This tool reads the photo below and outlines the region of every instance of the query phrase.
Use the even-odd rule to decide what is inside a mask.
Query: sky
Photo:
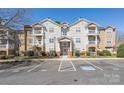
[[[109,25],[113,26],[119,31],[120,31],[124,32],[124,7],[123,9],[119,8],[33,8],[32,11],[33,12],[31,16],[33,17],[33,22],[38,22],[45,18],[50,18],[56,21],[65,22],[69,22],[71,24],[77,20],[81,17],[86,19],[90,21],[98,23],[99,25],[103,27],[107,27]]]

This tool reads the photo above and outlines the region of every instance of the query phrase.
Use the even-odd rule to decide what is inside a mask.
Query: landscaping
[[[74,56],[71,57],[74,58],[111,58],[122,57],[120,58],[124,57],[124,44],[119,46],[117,51],[117,55],[115,54],[111,54],[111,52],[107,50],[99,51],[97,51],[96,55],[91,55],[90,52],[83,52],[85,51],[81,52],[77,50],[74,52]],[[56,52],[57,51],[52,51],[45,53],[46,52],[42,52],[41,55],[35,55],[33,54],[35,53],[31,52],[26,53],[29,55],[25,56],[18,56],[10,55],[8,56],[4,55],[0,55],[0,59],[2,60],[15,59],[44,59],[55,58],[59,58],[59,57]]]
[[[117,53],[117,57],[124,57],[124,44],[121,44],[118,48]]]

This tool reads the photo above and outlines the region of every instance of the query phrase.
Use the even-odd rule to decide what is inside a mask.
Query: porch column
[[[97,34],[95,37],[96,46],[95,51],[96,51],[96,55],[97,57],[97,53],[98,41]]]
[[[57,44],[57,56],[60,57],[60,43],[62,43],[58,41]]]
[[[68,57],[72,57],[72,42],[70,40],[69,44],[70,42],[70,48],[68,52],[69,52],[68,55]]]

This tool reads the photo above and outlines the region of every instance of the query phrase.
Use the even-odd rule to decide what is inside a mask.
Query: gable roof
[[[48,21],[56,25],[60,26],[62,26],[53,20],[49,18],[45,18],[47,19],[44,19],[38,23],[41,24],[47,21]]]
[[[72,41],[72,39],[64,36],[65,37],[58,38],[59,41],[61,41],[65,39],[65,40]]]
[[[86,19],[80,17],[77,21],[71,24],[70,26],[72,26],[81,22],[82,21],[86,21],[84,22],[90,23],[90,21]]]

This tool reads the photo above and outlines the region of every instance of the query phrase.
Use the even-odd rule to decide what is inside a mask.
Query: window
[[[80,38],[76,38],[76,43],[80,43]]]
[[[111,41],[107,41],[107,44],[111,44]]]
[[[49,43],[53,43],[54,41],[53,37],[52,39],[51,37],[49,40]]]
[[[80,27],[77,27],[76,30],[76,32],[80,32]]]
[[[111,34],[111,30],[108,30],[107,33],[110,34]]]
[[[26,31],[30,34],[32,34],[32,30],[30,30]]]
[[[63,30],[63,35],[67,35],[67,31],[65,30]]]
[[[33,40],[32,39],[28,39],[28,43],[30,44],[34,43],[32,42]]]
[[[41,34],[41,30],[35,30],[35,34]]]
[[[34,30],[41,30],[43,28],[39,27],[35,27]]]
[[[53,48],[49,48],[49,51],[53,51],[55,49]]]
[[[42,44],[42,40],[38,40],[39,44]]]
[[[50,28],[49,29],[50,34],[51,33],[54,32],[54,28],[52,27]]]

